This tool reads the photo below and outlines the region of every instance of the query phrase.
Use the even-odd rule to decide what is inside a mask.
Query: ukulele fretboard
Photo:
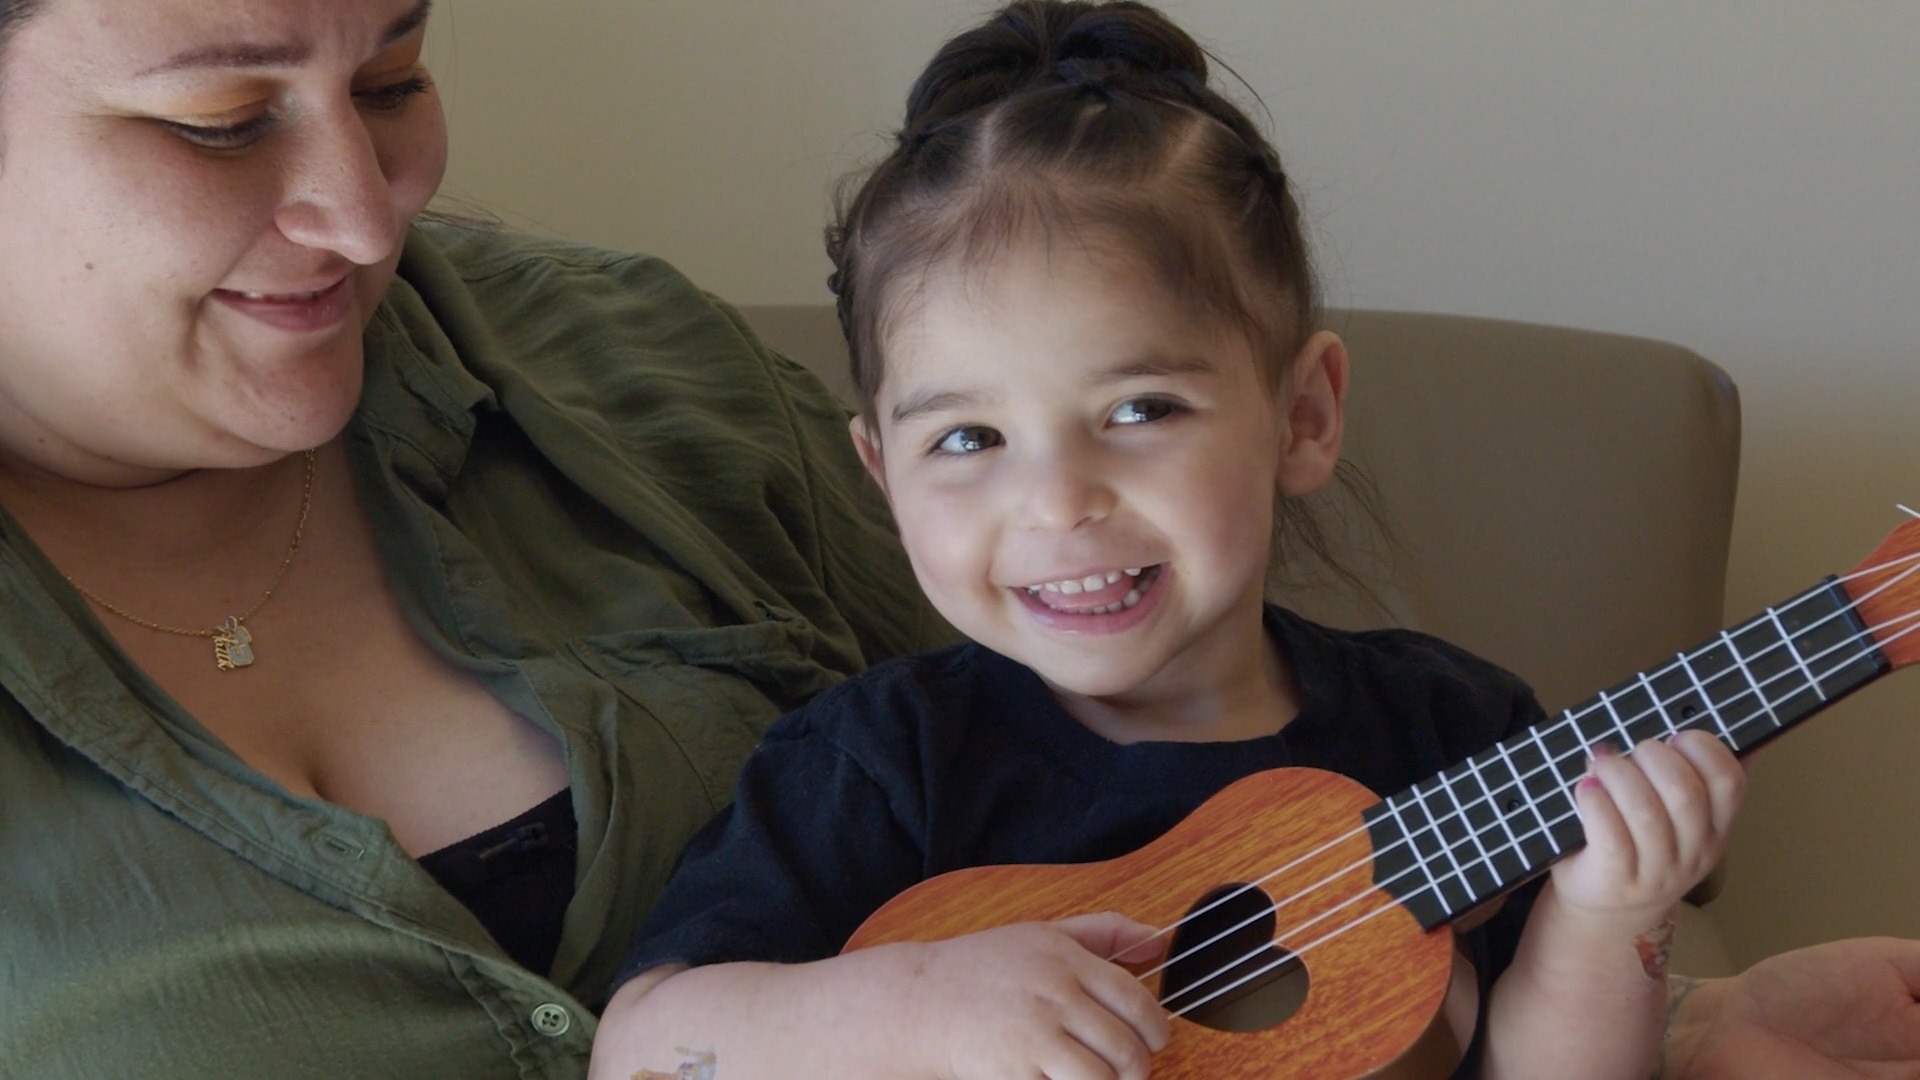
[[[1706,730],[1737,752],[1745,752],[1889,670],[1843,588],[1832,579],[1588,700],[1372,807],[1364,816],[1375,847],[1374,881],[1406,906],[1430,930],[1502,894],[1584,844],[1571,787],[1586,773],[1587,747],[1604,741],[1620,749],[1689,729]]]

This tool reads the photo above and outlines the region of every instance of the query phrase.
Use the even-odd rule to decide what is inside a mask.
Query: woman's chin
[[[334,439],[345,428],[359,404],[363,367],[356,363],[350,370],[339,369],[325,376],[285,382],[266,393],[259,393],[222,416],[210,417],[215,427],[226,432],[237,444],[255,449],[267,459],[315,447]]]

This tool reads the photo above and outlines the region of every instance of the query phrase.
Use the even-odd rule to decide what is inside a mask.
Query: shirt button
[[[534,1008],[530,1017],[533,1028],[540,1034],[549,1037],[557,1037],[566,1033],[571,1028],[571,1016],[567,1009],[557,1004],[543,1003]]]

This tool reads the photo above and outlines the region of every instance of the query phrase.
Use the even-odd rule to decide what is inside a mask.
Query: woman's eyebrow
[[[136,77],[143,78],[193,68],[243,69],[296,66],[305,62],[311,53],[311,46],[306,44],[286,44],[272,45],[240,42],[209,45],[194,48],[176,55],[158,65],[139,72]],[[432,6],[432,0],[420,0],[413,9],[393,22],[382,36],[381,45],[386,46],[408,35],[425,23]]]

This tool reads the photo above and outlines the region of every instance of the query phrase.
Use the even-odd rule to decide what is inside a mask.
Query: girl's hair
[[[1248,334],[1271,388],[1320,322],[1319,292],[1290,182],[1276,153],[1245,113],[1210,86],[1208,52],[1157,10],[1133,1],[1018,0],[942,47],[911,89],[904,123],[891,150],[842,200],[826,244],[835,269],[830,281],[849,352],[854,389],[862,414],[870,414],[884,375],[884,346],[891,321],[912,304],[918,285],[934,267],[982,264],[1009,246],[1066,232],[1134,263],[1202,317],[1235,323]],[[1275,529],[1281,551],[1295,540],[1368,597],[1374,594],[1333,556],[1320,524],[1294,500],[1282,500]],[[1367,518],[1380,522],[1371,485],[1343,461],[1340,477]]]
[[[910,91],[905,122],[890,153],[843,204],[828,237],[835,292],[861,408],[869,410],[884,374],[881,352],[891,318],[912,301],[914,281],[936,264],[984,262],[1008,245],[1066,231],[1135,261],[1202,315],[1241,322],[1268,361],[1265,374],[1274,381],[1318,321],[1318,291],[1291,189],[1275,152],[1246,114],[1208,85],[1209,56],[1194,40],[1153,8],[1128,0],[1106,3],[1018,0],[942,47]]]

